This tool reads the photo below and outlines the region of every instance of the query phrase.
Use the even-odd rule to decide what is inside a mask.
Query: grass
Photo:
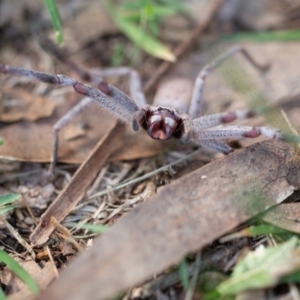
[[[62,24],[58,8],[56,2],[56,0],[44,0],[45,5],[49,13],[53,27],[56,33],[57,44],[62,45],[64,41],[62,28]]]
[[[141,1],[124,1],[119,4],[114,4],[113,1],[104,1],[103,3],[107,11],[113,20],[124,34],[134,43],[137,49],[142,49],[152,56],[173,62],[177,59],[176,58],[172,51],[167,47],[157,38],[159,34],[161,21],[166,17],[170,15],[174,15],[187,12],[186,6],[179,1],[159,0],[143,0]],[[56,37],[58,45],[62,45],[64,40],[61,19],[57,5],[56,0],[44,0],[45,5],[49,13],[53,27],[56,33]],[[114,66],[118,65],[122,61],[121,57],[123,52],[118,46],[114,51],[112,62]]]
[[[37,284],[30,274],[12,257],[7,253],[4,250],[0,249],[0,261],[7,265],[12,271],[15,275],[19,277],[28,287],[33,293],[37,295],[39,292],[39,288]],[[20,199],[21,195],[17,194],[5,194],[7,195],[0,196],[0,215],[1,215],[10,211],[17,207],[17,205],[13,205],[12,203],[17,200]],[[0,299],[6,299],[2,289],[0,287]]]
[[[12,272],[22,280],[36,296],[39,292],[39,287],[36,282],[30,274],[15,260],[7,253],[4,251],[0,249],[0,261],[6,264],[12,271]]]

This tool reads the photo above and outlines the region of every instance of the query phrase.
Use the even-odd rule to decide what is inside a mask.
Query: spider
[[[93,101],[97,102],[108,114],[124,123],[131,123],[133,130],[137,131],[141,127],[146,130],[151,138],[159,140],[167,140],[174,137],[185,143],[190,142],[215,150],[224,154],[228,154],[233,151],[232,147],[219,140],[231,138],[255,138],[261,135],[275,139],[283,139],[283,135],[276,129],[267,127],[233,126],[222,126],[235,120],[250,117],[254,114],[247,110],[238,110],[231,112],[223,112],[210,115],[200,116],[203,90],[206,77],[225,60],[237,53],[241,53],[253,66],[261,71],[265,71],[268,67],[259,65],[242,46],[238,45],[226,51],[204,67],[198,75],[195,81],[191,102],[188,112],[182,112],[173,108],[162,106],[152,106],[147,104],[143,93],[140,79],[138,73],[134,70],[126,67],[114,69],[81,71],[81,77],[89,80],[98,87],[92,87],[65,75],[54,75],[37,71],[0,64],[0,72],[7,74],[34,79],[50,84],[61,86],[71,86],[76,92],[86,96],[61,119],[55,125],[53,129],[53,153],[51,158],[50,173],[54,173],[54,167],[57,159],[58,145],[58,131],[63,127],[77,114]],[[122,92],[114,86],[105,82],[102,78],[111,75],[130,75],[130,91],[132,98]]]

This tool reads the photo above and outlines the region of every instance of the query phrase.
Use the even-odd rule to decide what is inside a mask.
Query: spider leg
[[[234,151],[233,150],[229,145],[228,145],[216,139],[210,139],[208,140],[198,140],[196,143],[207,148],[209,148],[216,151],[224,154],[228,154]]]
[[[125,123],[133,122],[133,119],[137,112],[142,111],[133,100],[114,86],[108,84],[100,78],[91,78],[95,82],[97,82],[98,88],[91,87],[72,78],[64,75],[57,75],[21,68],[13,67],[8,65],[0,64],[0,72],[17,76],[30,78],[50,84],[55,84],[59,86],[71,86],[76,92],[85,96],[85,98],[74,107],[61,119],[56,123],[53,129],[52,154],[50,161],[51,161],[49,170],[50,174],[53,174],[54,169],[57,159],[58,148],[59,144],[58,139],[58,132],[68,123],[81,111],[93,101],[95,100],[106,112],[115,118]]]
[[[253,116],[253,112],[252,112],[248,110],[236,110],[232,112],[225,112],[204,116],[200,117],[193,120],[194,127],[196,131],[199,131],[204,129],[209,128],[228,123],[235,121],[237,119],[244,119],[249,118]]]
[[[280,140],[284,139],[280,131],[277,129],[266,127],[262,127],[240,126],[230,126],[222,127],[220,126],[215,128],[205,129],[196,133],[194,140],[197,141],[209,139],[224,139],[231,138],[235,139],[244,138],[255,138],[261,135],[271,138],[275,139]]]
[[[125,67],[121,67],[117,68],[109,68],[100,70],[98,69],[92,69],[89,73],[93,82],[99,83],[103,81],[102,77],[115,76],[122,76],[129,75],[129,79],[130,93],[131,96],[135,102],[139,107],[146,107],[146,99],[144,94],[140,77],[137,71],[131,68]],[[132,127],[134,131],[138,131],[140,122],[145,116],[145,110],[139,109],[134,113],[132,121]],[[110,86],[111,90],[115,88],[114,86]],[[115,90],[119,91],[118,89]]]
[[[184,143],[188,143],[193,137],[195,131],[193,122],[190,117],[186,114],[183,114],[181,115],[182,123],[184,130],[183,134],[181,138],[181,141]]]
[[[88,97],[84,97],[82,100],[69,111],[60,119],[57,121],[53,127],[52,132],[52,152],[50,160],[49,173],[49,174],[53,175],[54,173],[54,169],[56,165],[58,156],[59,140],[59,139],[58,135],[61,129],[62,129],[74,119],[76,115],[77,115],[93,102],[94,100]]]
[[[95,75],[96,76],[95,81],[99,81],[99,78],[113,76],[122,76],[129,75],[130,95],[137,104],[137,105],[141,106],[145,106],[146,104],[146,99],[144,94],[140,77],[137,71],[131,68],[127,67],[120,67],[116,68],[110,68],[104,69],[98,70],[100,69],[94,69],[90,70],[89,74],[93,76],[93,80]]]
[[[241,53],[252,65],[260,71],[266,71],[269,67],[269,65],[262,65],[258,64],[246,50],[240,45],[231,48],[216,58],[204,67],[200,72],[197,77],[195,81],[193,93],[191,102],[189,110],[189,114],[192,119],[196,118],[200,115],[202,106],[202,98],[205,80],[208,75],[213,71],[222,63],[229,58],[237,53]]]
[[[139,108],[135,102],[128,96],[115,87],[107,83],[100,78],[98,81],[98,89],[85,84],[65,75],[55,75],[27,69],[14,67],[7,65],[0,64],[0,72],[21,77],[26,77],[38,80],[43,82],[60,86],[71,86],[78,93],[93,99],[108,113],[119,120],[125,123],[130,123],[134,114]]]

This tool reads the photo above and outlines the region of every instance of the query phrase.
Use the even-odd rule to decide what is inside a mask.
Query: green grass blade
[[[249,252],[245,258],[237,263],[230,278],[228,280],[224,281],[217,287],[217,291],[222,295],[235,295],[245,290],[271,287],[277,284],[283,276],[287,276],[296,272],[299,272],[300,264],[300,257],[299,240],[295,237],[293,237],[288,241],[275,247],[265,248],[261,251],[257,250],[254,252]]]
[[[153,56],[169,61],[174,62],[176,59],[175,55],[165,46],[156,39],[151,36],[144,31],[141,27],[136,25],[136,24],[131,22],[121,15],[121,14],[109,1],[105,1],[105,7],[111,17],[118,26],[126,36],[142,49],[147,52]]]
[[[0,288],[0,300],[6,300],[7,299],[1,287]]]
[[[0,215],[1,215],[9,211],[14,210],[12,209],[19,207],[16,205],[7,205],[7,206],[0,208]]]
[[[61,20],[60,16],[59,11],[56,4],[56,0],[44,0],[44,2],[46,6],[50,16],[53,27],[56,33],[57,44],[62,45],[63,41],[64,41],[63,38],[62,27]]]
[[[39,292],[39,287],[36,282],[28,272],[17,262],[8,254],[4,251],[0,249],[0,261],[4,263],[21,279],[28,287],[33,293],[37,295]]]
[[[189,287],[190,284],[189,279],[188,265],[186,259],[184,259],[180,262],[179,267],[179,273],[182,285],[183,285],[185,291],[187,291]]]
[[[256,32],[238,33],[225,36],[224,39],[225,41],[234,42],[244,42],[248,41],[257,42],[280,42],[295,41],[299,41],[300,39],[300,30],[287,30],[260,32]]]
[[[285,235],[289,235],[291,234],[290,232],[279,227],[276,227],[272,225],[265,224],[263,225],[250,226],[248,230],[250,236],[255,236],[271,234]]]
[[[0,146],[4,144],[4,141],[1,137],[0,140]]]
[[[5,194],[7,195],[0,196],[0,207],[4,205],[9,204],[21,198],[21,195],[19,194]]]
[[[73,226],[77,229],[85,229],[94,233],[104,233],[109,227],[105,225],[101,224],[83,224],[71,223],[66,224],[69,226]]]

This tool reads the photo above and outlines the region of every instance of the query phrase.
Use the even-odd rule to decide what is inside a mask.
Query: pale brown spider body
[[[126,67],[114,69],[83,71],[87,76],[97,88],[93,87],[65,75],[54,75],[37,71],[14,67],[8,65],[0,64],[0,72],[17,76],[26,77],[61,86],[71,86],[76,92],[85,96],[78,104],[56,123],[53,129],[53,153],[51,160],[50,172],[53,173],[58,151],[58,132],[81,111],[95,100],[106,113],[124,123],[131,123],[135,132],[141,127],[146,130],[150,137],[157,140],[167,140],[173,137],[185,142],[191,141],[197,144],[225,154],[232,152],[232,148],[221,140],[226,139],[255,138],[261,135],[276,139],[283,139],[283,135],[276,129],[265,127],[235,126],[223,126],[237,119],[247,118],[253,115],[247,110],[238,110],[231,112],[224,112],[210,115],[200,116],[202,100],[202,94],[206,77],[223,61],[239,51],[255,67],[262,71],[267,69],[256,63],[249,54],[241,46],[237,46],[224,53],[205,66],[196,78],[188,112],[181,112],[173,108],[162,106],[147,106],[140,79],[136,71]],[[114,75],[130,75],[130,97],[112,85],[105,82],[101,77]]]

